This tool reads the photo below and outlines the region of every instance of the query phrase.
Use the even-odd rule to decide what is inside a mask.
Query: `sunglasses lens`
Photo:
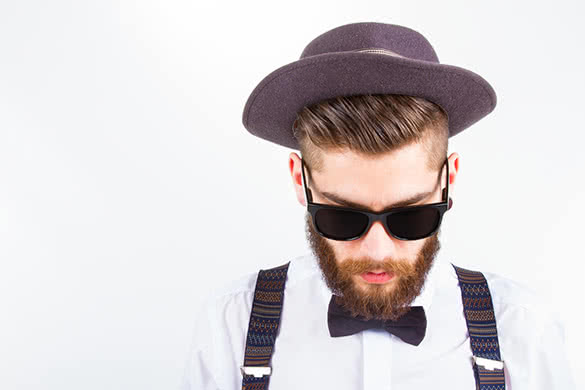
[[[347,240],[358,236],[366,229],[368,222],[368,217],[365,215],[360,213],[343,210],[325,209],[320,209],[315,214],[315,225],[319,231],[329,238],[337,240]]]
[[[412,240],[420,239],[428,236],[438,227],[441,217],[439,210],[433,207],[421,207],[392,214],[387,217],[387,223],[393,234],[401,238]]]

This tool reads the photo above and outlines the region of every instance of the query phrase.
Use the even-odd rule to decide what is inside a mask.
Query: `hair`
[[[302,158],[311,170],[322,171],[323,165],[320,151],[352,151],[366,158],[371,158],[394,151],[411,144],[420,142],[427,151],[427,167],[432,170],[440,170],[445,162],[448,145],[448,115],[439,105],[420,97],[394,94],[367,94],[331,98],[305,107],[299,112],[293,125],[293,135],[298,141]]]

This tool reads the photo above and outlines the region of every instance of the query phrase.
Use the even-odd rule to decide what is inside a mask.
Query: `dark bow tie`
[[[421,343],[425,335],[427,322],[423,306],[417,306],[411,307],[411,310],[401,317],[396,321],[375,319],[365,320],[363,316],[352,317],[349,311],[337,304],[332,295],[328,310],[328,324],[331,337],[337,337],[351,335],[367,329],[376,328],[383,329],[403,340],[405,342],[417,346]]]

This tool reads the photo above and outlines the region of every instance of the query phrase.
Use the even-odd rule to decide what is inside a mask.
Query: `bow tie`
[[[337,304],[332,295],[328,310],[328,324],[331,337],[337,337],[351,335],[367,329],[376,328],[383,329],[398,337],[407,343],[418,346],[425,336],[427,322],[423,306],[417,306],[411,307],[411,310],[405,314],[396,321],[375,319],[365,320],[362,316],[352,317],[349,311]]]

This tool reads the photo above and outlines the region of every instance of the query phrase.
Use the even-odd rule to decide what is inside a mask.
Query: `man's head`
[[[361,95],[331,99],[305,108],[297,115],[294,130],[306,168],[306,179],[315,203],[348,206],[378,212],[389,208],[414,194],[431,191],[428,196],[411,205],[442,202],[442,190],[446,185],[445,157],[447,153],[448,128],[446,114],[439,106],[420,98],[395,95]],[[402,241],[389,236],[380,222],[375,222],[364,236],[354,241],[338,241],[324,238],[315,230],[308,212],[306,218],[308,240],[321,268],[325,281],[337,297],[338,302],[356,315],[362,315],[368,318],[397,319],[407,311],[410,304],[421,291],[436,253],[439,249],[438,231],[430,237],[412,241]],[[297,198],[302,205],[306,207],[305,193],[302,186],[301,161],[297,154],[291,153],[289,163]],[[372,283],[363,278],[362,274],[369,271],[378,273],[384,271],[392,278],[384,283]],[[449,158],[450,194],[458,168],[458,155],[454,152]]]

